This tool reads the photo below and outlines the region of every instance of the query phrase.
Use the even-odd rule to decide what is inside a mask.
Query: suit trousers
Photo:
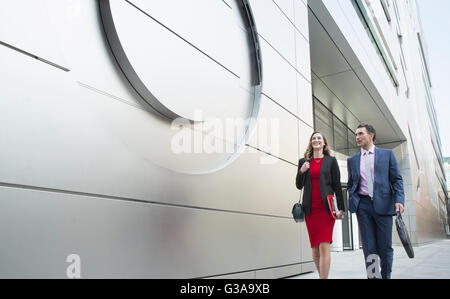
[[[356,212],[360,231],[368,278],[377,278],[390,279],[392,270],[393,258],[392,237],[393,217],[389,215],[379,215],[375,213],[373,206],[373,201],[367,197],[360,196],[361,198],[357,212]],[[381,273],[379,272],[378,263],[381,268]]]

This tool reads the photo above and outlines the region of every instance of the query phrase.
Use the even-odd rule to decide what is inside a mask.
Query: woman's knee
[[[320,243],[318,247],[319,247],[319,251],[322,253],[323,252],[329,252],[330,248],[330,243],[328,242],[323,242],[321,243]]]
[[[320,251],[319,246],[315,246],[317,247],[312,248],[312,253],[313,259],[316,258],[320,258]]]

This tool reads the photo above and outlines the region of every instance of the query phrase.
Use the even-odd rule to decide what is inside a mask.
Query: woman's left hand
[[[336,216],[337,219],[341,220],[342,219],[344,215],[344,211],[341,210],[339,214],[337,215]]]

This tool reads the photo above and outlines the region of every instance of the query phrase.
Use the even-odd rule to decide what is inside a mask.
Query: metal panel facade
[[[295,20],[297,16],[307,17],[306,3],[294,1],[249,1],[263,46],[261,50],[263,69],[263,87],[258,121],[279,119],[279,152],[263,140],[256,127],[251,133],[248,146],[236,147],[235,140],[219,132],[205,132],[198,122],[190,126],[193,138],[210,137],[209,141],[232,145],[233,152],[202,152],[174,153],[172,143],[178,132],[172,128],[172,123],[151,109],[130,84],[116,61],[104,32],[98,1],[44,1],[39,2],[43,14],[23,18],[20,28],[11,27],[0,34],[0,41],[12,47],[0,45],[0,77],[3,83],[0,92],[0,198],[1,222],[0,277],[66,277],[69,254],[79,254],[81,261],[81,278],[116,277],[180,278],[246,274],[267,278],[299,274],[303,265],[308,272],[312,262],[305,226],[291,220],[290,210],[299,195],[294,183],[300,142],[299,115],[307,117],[304,123],[311,124],[312,111],[298,113],[299,101],[309,102],[310,84],[297,85],[297,76],[309,78],[308,70],[297,68],[297,53],[309,53],[309,44],[305,37],[307,20]],[[238,12],[238,1],[172,1],[170,6],[184,9],[168,9],[166,1],[121,1],[127,22],[124,33],[130,40],[127,45],[142,45],[141,49],[129,48],[127,53],[148,80],[147,87],[172,109],[189,113],[198,108],[204,112],[203,116],[223,120],[249,117],[256,92],[250,89],[251,54],[245,37],[248,33]],[[0,11],[16,16],[30,10],[28,1],[6,1]],[[32,39],[23,36],[23,28],[37,25],[42,34]],[[41,57],[67,69],[62,69],[36,59]],[[274,24],[283,24],[283,30],[272,32]],[[7,20],[0,18],[0,28],[6,28]],[[242,136],[248,122],[237,129]],[[302,43],[296,43],[301,31]],[[35,55],[24,55],[19,49]],[[231,75],[223,66],[239,76]]]

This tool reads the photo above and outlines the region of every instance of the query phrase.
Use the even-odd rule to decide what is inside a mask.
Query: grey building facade
[[[279,278],[314,270],[306,224],[293,222],[290,210],[300,195],[294,184],[298,160],[304,153],[311,133],[317,128],[327,135],[340,162],[344,188],[346,179],[345,159],[357,151],[353,135],[358,123],[372,123],[378,131],[378,146],[393,149],[401,167],[406,191],[406,219],[414,243],[419,244],[445,237],[448,200],[438,126],[436,122],[426,50],[415,1],[383,0],[267,0],[235,1],[231,0],[109,1],[54,0],[22,1],[2,0],[0,4],[0,166],[0,278],[70,277],[71,272],[82,278]],[[349,215],[342,224],[343,242],[355,244],[357,223]]]

